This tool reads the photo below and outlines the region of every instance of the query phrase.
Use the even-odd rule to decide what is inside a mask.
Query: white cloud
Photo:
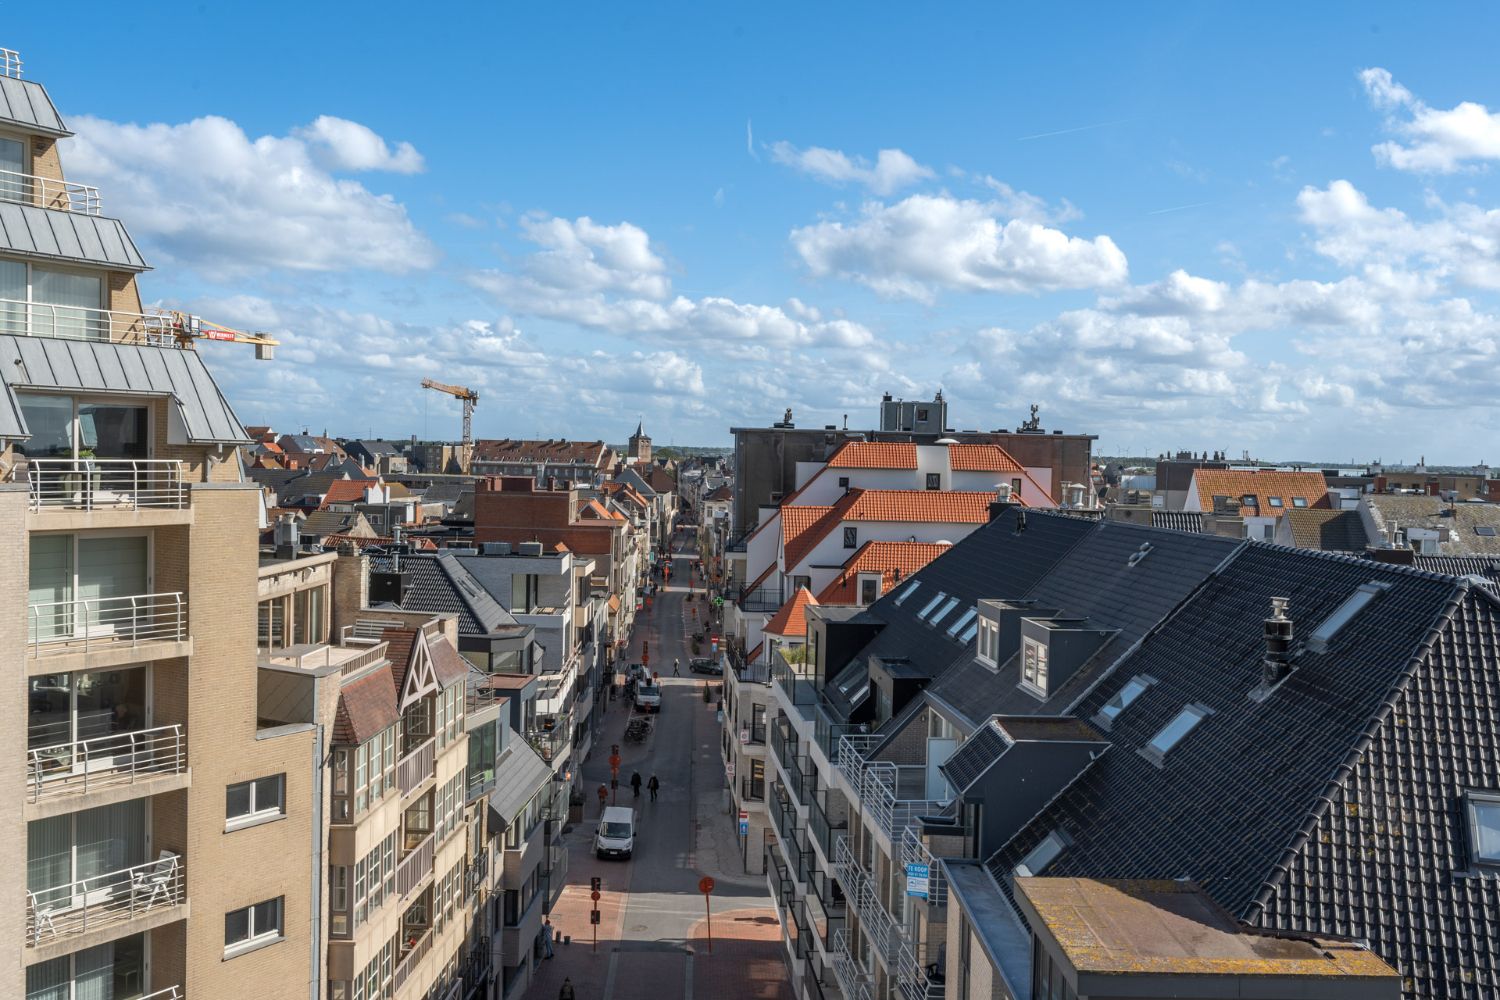
[[[381,136],[363,124],[323,114],[309,125],[294,129],[293,134],[307,143],[316,158],[330,170],[355,171],[385,171],[408,174],[421,172],[425,167],[423,158],[409,142],[401,142],[392,150]]]
[[[786,307],[741,303],[727,297],[711,296],[694,299],[672,293],[666,266],[644,230],[629,223],[603,226],[585,217],[574,220],[544,217],[524,220],[521,235],[541,249],[524,256],[515,270],[486,270],[470,276],[470,282],[518,313],[564,321],[618,335],[692,344],[698,350],[747,356],[744,352],[774,347],[861,348],[874,343],[870,330],[846,319],[826,319],[796,299]]]
[[[914,195],[893,204],[870,202],[849,222],[831,220],[792,230],[790,240],[813,276],[832,276],[863,283],[882,295],[932,301],[940,289],[982,292],[1019,293],[1118,285],[1129,272],[1125,255],[1107,235],[1085,240],[1028,219],[1004,218],[999,203],[957,199],[946,195]]]
[[[772,158],[777,162],[791,167],[817,179],[836,184],[855,183],[864,186],[877,195],[889,195],[905,187],[933,177],[935,173],[900,149],[881,149],[873,165],[863,157],[850,157],[842,151],[813,146],[800,150],[784,140],[771,145]]]
[[[361,268],[397,274],[427,268],[437,262],[437,250],[412,223],[402,205],[390,196],[374,194],[356,181],[334,176],[320,164],[314,150],[331,149],[323,139],[314,144],[298,136],[249,138],[235,122],[213,115],[181,124],[125,124],[84,116],[71,119],[76,132],[64,154],[71,176],[102,182],[108,211],[128,220],[131,230],[168,258],[212,274],[229,275],[268,268],[318,272]]]
[[[1429,173],[1452,173],[1462,168],[1466,162],[1500,159],[1500,113],[1492,113],[1482,104],[1465,101],[1447,110],[1432,108],[1395,80],[1388,70],[1376,67],[1363,70],[1359,76],[1373,105],[1387,112],[1387,127],[1406,141],[1387,141],[1373,146],[1372,151],[1379,162],[1401,170]]]

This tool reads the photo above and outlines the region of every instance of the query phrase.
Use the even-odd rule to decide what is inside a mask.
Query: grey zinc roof
[[[400,569],[406,579],[406,588],[402,601],[404,610],[458,615],[460,635],[481,636],[521,634],[529,627],[520,623],[497,601],[477,578],[449,550],[436,553],[410,553],[400,555]],[[395,558],[388,554],[372,555],[371,569],[389,572],[395,567]]]
[[[0,335],[0,381],[7,387],[0,405],[0,438],[21,439],[31,437],[15,395],[16,390],[28,388],[168,396],[174,400],[190,441],[201,444],[249,444],[249,438],[197,351],[125,344]]]
[[[0,76],[0,120],[19,125],[30,131],[36,131],[58,136],[71,136],[45,89],[38,82]]]
[[[48,209],[27,205],[0,203],[0,249],[19,255],[109,267],[122,270],[145,271],[148,267],[119,220],[75,212]]]

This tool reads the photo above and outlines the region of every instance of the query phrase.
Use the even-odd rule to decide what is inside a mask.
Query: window
[[[954,609],[959,604],[959,597],[951,597],[946,602],[929,620],[928,624],[936,627],[942,619]]]
[[[960,617],[954,621],[947,631],[950,638],[956,636],[977,617],[977,608],[970,608]]]
[[[0,300],[4,300],[0,313],[0,328],[6,333],[19,335],[52,336],[89,340],[108,340],[110,335],[108,319],[103,312],[103,283],[100,274],[58,270],[10,261],[0,262]]]
[[[228,785],[226,792],[226,830],[234,830],[285,815],[285,774],[279,774],[249,781]]]
[[[1022,686],[1044,696],[1047,694],[1048,669],[1047,658],[1048,650],[1046,646],[1032,639],[1023,640]]]
[[[1011,496],[1018,498],[1022,495],[1022,480],[1019,476],[1011,479]]]
[[[925,480],[926,489],[930,491],[941,490],[941,473],[926,473]]]
[[[1284,506],[1282,497],[1277,496],[1268,497],[1268,503],[1271,508],[1281,508]]]
[[[1494,537],[1498,534],[1496,527],[1492,525],[1478,525],[1474,527],[1475,534],[1484,537]]]
[[[1202,705],[1189,705],[1184,708],[1154,736],[1142,753],[1159,764],[1167,753],[1195,728],[1202,719],[1212,712]]]
[[[881,581],[879,575],[862,575],[859,579],[859,605],[866,606],[874,603],[880,597],[880,585]]]
[[[967,629],[959,636],[958,641],[965,646],[969,641],[973,639],[979,627],[977,622],[969,625]]]
[[[912,580],[894,599],[894,605],[899,606],[917,590],[920,585],[920,581],[916,580]]]
[[[850,477],[846,476],[838,477],[837,483],[839,488],[847,490],[850,485]]]
[[[1096,714],[1094,722],[1104,729],[1109,730],[1114,720],[1131,704],[1152,685],[1156,683],[1156,679],[1147,675],[1136,675],[1128,680],[1125,684]]]
[[[1241,497],[1241,502],[1242,506],[1253,507],[1258,507],[1258,500],[1256,496],[1248,494]]]
[[[28,637],[33,641],[63,640],[91,628],[109,627],[116,637],[130,637],[132,599],[151,593],[150,539],[145,535],[106,535],[36,534],[30,540],[29,602],[32,606]]]
[[[918,614],[918,618],[924,621],[937,605],[945,599],[946,593],[939,591],[938,594],[929,601]]]
[[[846,549],[855,549],[858,545],[858,530],[856,526],[845,526],[843,529],[843,547]]]
[[[1470,829],[1470,843],[1471,859],[1475,865],[1500,866],[1500,793],[1471,791],[1466,794],[1466,808]]]
[[[998,642],[998,624],[988,619],[982,619],[979,624],[978,634],[979,638],[977,653],[980,660],[992,667],[998,666],[997,660]]]
[[[1307,645],[1309,650],[1319,653],[1326,651],[1328,644],[1340,630],[1377,596],[1389,588],[1388,584],[1375,581],[1371,581],[1362,585],[1319,625],[1309,638]]]
[[[929,418],[929,411],[926,409],[919,408],[915,410],[916,416],[916,420],[919,422],[926,422]]]
[[[1024,857],[1014,870],[1016,877],[1034,877],[1042,874],[1046,869],[1068,846],[1068,842],[1061,830],[1053,830]]]
[[[1292,507],[1300,509],[1307,508],[1309,505],[1307,499],[1303,497],[1292,497]]]
[[[283,896],[246,907],[225,914],[225,947],[226,957],[241,953],[281,938],[283,918]]]

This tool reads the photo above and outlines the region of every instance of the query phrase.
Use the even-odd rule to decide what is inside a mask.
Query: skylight
[[[917,590],[920,585],[920,580],[912,580],[896,597],[893,602],[894,606],[899,606],[913,593]]]
[[[935,626],[959,604],[959,597],[951,597],[929,621],[929,624]]]
[[[1156,679],[1147,675],[1136,675],[1129,679],[1125,684],[1096,714],[1096,720],[1105,730],[1109,729],[1115,719],[1152,685],[1156,683]]]
[[[1493,537],[1497,536],[1497,530],[1495,526],[1491,525],[1475,525],[1474,530],[1476,535],[1487,537]]]
[[[971,608],[963,615],[954,621],[947,630],[947,634],[952,637],[958,634],[963,628],[971,623],[977,616],[977,608]]]
[[[1201,722],[1211,711],[1205,707],[1197,704],[1186,706],[1154,736],[1143,752],[1159,761]]]
[[[1470,847],[1472,860],[1479,865],[1500,865],[1500,794],[1492,792],[1478,792],[1470,791],[1466,796],[1470,833]]]
[[[1033,877],[1041,875],[1052,862],[1064,851],[1068,844],[1060,830],[1053,830],[1027,854],[1015,868],[1013,873],[1018,877]]]
[[[975,621],[968,626],[959,638],[959,643],[966,644],[973,639],[979,627],[979,623]]]
[[[927,617],[937,605],[945,599],[946,593],[939,591],[937,595],[919,612],[918,618],[926,622]]]
[[[1311,651],[1321,653],[1326,651],[1328,644],[1336,635],[1347,624],[1377,596],[1389,588],[1389,584],[1372,581],[1362,585],[1319,625],[1309,638],[1307,646]]]

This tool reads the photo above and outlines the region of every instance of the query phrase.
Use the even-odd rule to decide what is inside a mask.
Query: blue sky
[[[96,184],[157,269],[142,280],[146,299],[278,334],[286,345],[270,365],[231,345],[205,348],[245,421],[360,435],[456,435],[457,403],[416,388],[423,375],[480,388],[479,435],[624,438],[641,414],[659,443],[721,443],[730,425],[768,423],[790,405],[800,423],[871,423],[880,392],[923,396],[942,386],[957,427],[1011,427],[1039,402],[1046,426],[1097,433],[1104,452],[1218,448],[1276,458],[1490,461],[1500,352],[1500,217],[1494,173],[1500,154],[1500,75],[1492,67],[1497,12],[1486,7],[1118,5],[1049,10],[810,5],[730,10],[703,4],[625,11],[613,4],[524,11],[463,4],[414,20],[409,5],[366,5],[359,17],[319,5],[152,5],[91,9],[89,32],[57,32],[53,15],[23,5],[8,12],[6,36],[79,134],[63,151],[70,178]]]

